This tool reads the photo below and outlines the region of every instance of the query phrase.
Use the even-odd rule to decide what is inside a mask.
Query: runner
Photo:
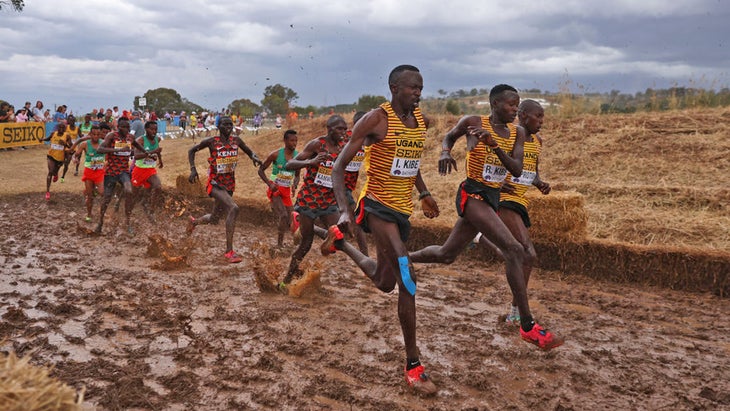
[[[345,168],[345,175],[346,193],[348,200],[348,206],[350,213],[354,213],[356,204],[353,193],[356,188],[362,163],[365,156],[364,148],[361,147]],[[359,225],[352,225],[351,229],[358,245],[359,250],[365,255],[369,255],[367,240],[364,232]],[[353,117],[353,127],[366,113],[363,111],[357,111]],[[346,142],[351,138],[352,130],[348,130]]]
[[[546,330],[534,321],[529,306],[523,269],[524,249],[496,213],[499,205],[499,193],[508,171],[517,178],[522,175],[524,151],[525,131],[523,127],[512,125],[518,110],[519,96],[515,88],[501,83],[490,90],[491,116],[465,116],[446,135],[442,143],[442,153],[439,160],[439,173],[444,175],[457,167],[450,152],[456,141],[463,135],[468,135],[467,144],[466,170],[467,178],[458,188],[456,202],[459,217],[446,242],[440,246],[430,246],[412,253],[411,257],[414,262],[427,262],[452,263],[471,241],[477,232],[481,232],[492,243],[500,249],[505,260],[507,280],[520,313],[520,335],[526,341],[536,345],[541,349],[548,350],[562,345],[563,339]]]
[[[72,146],[73,152],[75,155],[77,147],[83,142],[89,140],[91,131],[93,125],[90,114],[86,114],[83,123],[79,127],[81,136]],[[80,161],[78,156],[74,156],[74,176],[78,176],[78,172]]]
[[[293,225],[292,217],[293,207],[292,198],[298,185],[300,176],[299,170],[293,171],[288,170],[284,167],[288,161],[297,156],[298,152],[296,150],[298,139],[296,131],[291,129],[284,132],[284,147],[277,150],[272,151],[259,168],[258,173],[259,177],[267,184],[267,196],[271,204],[272,209],[278,220],[277,229],[278,227],[277,246],[282,247],[285,232]],[[272,168],[270,177],[266,177],[266,170],[271,164]]]
[[[540,179],[538,165],[542,147],[542,139],[539,134],[544,118],[544,110],[540,104],[533,100],[525,100],[520,103],[518,112],[519,124],[525,129],[527,136],[524,145],[523,171],[520,177],[514,177],[508,174],[501,192],[498,215],[518,242],[522,245],[525,251],[525,257],[523,263],[523,272],[525,280],[525,287],[527,288],[532,268],[537,263],[537,255],[528,230],[531,224],[527,208],[530,201],[524,196],[531,185],[537,187],[543,195],[548,195],[551,190],[550,184]],[[516,300],[513,298],[509,311],[505,319],[508,324],[520,325],[520,315]],[[479,233],[477,241],[495,252],[501,257],[501,251]]]
[[[133,200],[131,206],[131,210],[141,199],[144,208],[149,219],[153,222],[155,209],[158,199],[161,194],[161,182],[157,172],[157,167],[163,168],[163,162],[161,153],[162,149],[159,144],[160,140],[157,135],[158,125],[156,121],[147,121],[144,125],[145,134],[135,139],[136,141],[145,151],[135,150],[135,164],[131,174],[131,180],[133,188]],[[149,196],[142,201],[143,194],[142,189],[147,189]]]
[[[125,211],[127,230],[128,234],[133,235],[133,231],[130,223],[130,219],[132,200],[132,189],[129,168],[129,161],[132,154],[132,147],[144,151],[143,147],[139,146],[132,135],[129,133],[130,127],[129,119],[121,116],[117,122],[117,131],[113,131],[107,134],[97,148],[97,152],[106,155],[106,161],[104,183],[104,194],[101,205],[99,222],[95,230],[97,234],[101,234],[104,220],[105,213],[114,193],[115,186],[119,183],[123,188],[122,195],[125,201]],[[107,111],[111,114],[111,109]]]
[[[79,144],[74,154],[74,161],[77,165],[82,153],[85,153],[84,169],[81,180],[85,186],[84,194],[87,213],[85,220],[87,223],[92,221],[92,217],[93,197],[98,194],[104,195],[104,174],[105,155],[97,152],[101,136],[111,131],[110,127],[105,123],[100,125],[96,124],[91,126],[89,133],[89,140],[83,142]]]
[[[65,176],[67,173],[69,166],[77,145],[79,144],[79,141],[82,136],[79,128],[76,124],[76,118],[72,115],[67,115],[67,122],[66,133],[71,137],[72,145],[65,152],[63,164],[63,171],[60,180],[62,184],[65,180]]]
[[[210,154],[208,160],[209,166],[207,188],[207,194],[215,199],[212,212],[196,219],[191,216],[187,231],[190,235],[198,224],[216,224],[223,214],[226,218],[226,250],[224,256],[229,263],[237,263],[243,261],[233,249],[233,237],[236,218],[239,208],[232,197],[235,187],[235,171],[238,160],[238,154],[239,146],[251,159],[256,167],[262,164],[257,156],[244,142],[239,136],[231,137],[233,126],[231,118],[226,116],[221,119],[220,126],[220,135],[206,138],[191,148],[188,152],[188,157],[191,168],[189,179],[190,184],[197,182],[199,178],[195,165],[195,153],[207,147]]]
[[[285,288],[294,278],[302,275],[299,265],[311,248],[314,234],[314,222],[318,217],[327,227],[336,223],[337,219],[337,206],[333,191],[333,183],[331,177],[332,167],[343,146],[347,128],[345,120],[340,115],[333,115],[326,122],[327,134],[313,139],[307,143],[304,149],[293,159],[286,163],[286,170],[297,171],[305,167],[306,173],[304,177],[302,186],[297,195],[295,210],[298,214],[299,228],[302,238],[297,248],[292,255],[289,268],[283,280],[280,284],[280,288]]]
[[[335,163],[333,171],[333,187],[341,215],[337,226],[330,226],[321,250],[325,256],[339,248],[349,255],[381,291],[388,293],[398,286],[398,315],[405,344],[406,362],[404,371],[406,384],[422,395],[436,394],[437,389],[420,362],[416,336],[416,314],[415,299],[417,279],[405,245],[410,229],[409,218],[413,209],[412,193],[414,185],[420,194],[421,205],[426,217],[433,218],[439,215],[438,206],[428,191],[420,172],[420,161],[430,120],[423,116],[418,106],[423,86],[422,76],[416,67],[402,64],[391,71],[388,81],[392,99],[366,114],[353,128],[352,136]],[[365,149],[364,167],[367,179],[361,192],[356,213],[356,221],[365,232],[370,232],[376,245],[377,261],[366,256],[348,243],[344,242],[342,232],[347,232],[352,221],[348,206],[345,181],[345,168],[364,145]]]
[[[71,136],[66,131],[66,123],[64,119],[57,124],[56,129],[47,137],[42,141],[46,142],[50,142],[50,147],[47,154],[47,158],[48,172],[46,180],[46,189],[45,200],[50,201],[50,183],[58,181],[58,174],[64,163],[66,150],[69,150],[72,144]]]

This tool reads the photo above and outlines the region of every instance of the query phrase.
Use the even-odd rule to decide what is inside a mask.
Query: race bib
[[[483,170],[482,176],[485,181],[488,182],[500,183],[505,180],[507,174],[507,170],[505,167],[492,164],[485,164]]]
[[[143,159],[143,165],[150,166],[152,166],[151,167],[156,165],[157,161],[154,159],[148,157]]]
[[[292,184],[294,176],[294,173],[279,171],[274,181],[278,186],[283,187],[290,187]]]
[[[362,165],[365,155],[364,151],[360,150],[356,154],[353,158],[347,165],[345,169],[345,171],[350,172],[358,172],[360,169]]]
[[[512,177],[512,183],[528,186],[532,185],[533,182],[536,176],[536,172],[532,171],[523,170],[521,176],[519,177]]]
[[[391,167],[390,175],[397,177],[402,177],[407,178],[416,176],[418,173],[420,165],[420,159],[412,159],[396,157],[393,160]]]
[[[65,146],[61,144],[51,144],[50,146],[52,150],[64,150],[65,148]]]
[[[116,152],[115,151],[114,155],[121,156],[131,156],[131,148],[129,144],[125,141],[116,141],[115,144],[114,148],[117,149],[121,148],[123,149],[127,149],[126,151]]]
[[[216,163],[216,173],[220,174],[231,173],[235,172],[235,170],[237,163],[237,157],[231,156],[229,157],[221,157],[217,158]]]
[[[321,162],[314,180],[315,184],[329,188],[333,188],[332,181],[332,175],[331,177],[332,169],[332,165],[333,163],[330,159],[323,164]]]

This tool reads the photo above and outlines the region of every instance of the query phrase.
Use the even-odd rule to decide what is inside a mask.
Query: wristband
[[[431,196],[431,193],[427,190],[423,190],[419,195],[419,200],[423,200],[426,197]]]

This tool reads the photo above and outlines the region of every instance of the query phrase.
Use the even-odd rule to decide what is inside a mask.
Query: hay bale
[[[176,188],[178,193],[182,194],[187,197],[208,197],[205,186],[202,179],[195,183],[191,184],[188,180],[188,176],[184,175],[178,175],[176,179]]]
[[[75,390],[54,378],[49,377],[49,369],[29,365],[29,357],[20,359],[12,352],[0,359],[0,409],[8,411],[14,410],[21,411],[70,411],[81,410],[82,394],[78,399]]]
[[[530,232],[533,239],[538,238],[548,241],[573,241],[585,239],[587,235],[587,214],[584,207],[585,203],[583,195],[574,191],[553,191],[547,196],[530,189],[527,194],[530,201],[528,209],[532,225]]]

